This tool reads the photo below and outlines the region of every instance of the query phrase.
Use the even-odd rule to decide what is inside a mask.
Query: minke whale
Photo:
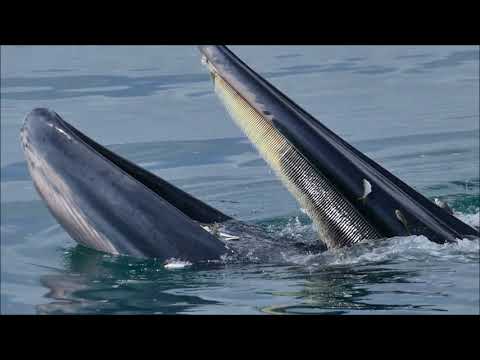
[[[453,216],[447,207],[437,205],[416,191],[335,134],[249,67],[225,46],[199,46],[203,64],[207,67],[213,81],[215,92],[236,124],[240,127],[262,156],[312,220],[321,240],[330,248],[349,246],[366,239],[377,239],[397,236],[422,235],[437,243],[452,242],[459,238],[479,237],[479,232]]]

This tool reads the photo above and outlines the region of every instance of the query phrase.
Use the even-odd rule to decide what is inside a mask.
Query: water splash
[[[309,269],[319,268],[327,266],[362,264],[376,264],[386,262],[417,261],[453,261],[464,262],[479,261],[479,239],[460,239],[454,243],[436,244],[424,236],[408,236],[364,241],[350,248],[331,249],[314,253],[304,253],[292,250],[282,252],[283,261],[289,264],[304,266]],[[279,237],[289,237],[297,241],[316,242],[315,233],[312,224],[301,221],[297,215],[280,224],[269,224],[269,230]],[[455,211],[455,216],[471,226],[479,228],[480,224],[480,212],[473,213],[464,213]]]
[[[164,265],[164,268],[171,270],[176,269],[182,269],[188,267],[192,265],[192,263],[188,261],[184,261],[176,259],[170,259],[166,261]]]
[[[287,262],[312,268],[325,266],[348,265],[358,264],[362,265],[369,264],[376,264],[386,262],[417,261],[454,261],[463,263],[465,262],[478,261],[479,257],[479,239],[472,240],[468,239],[460,239],[455,243],[438,244],[429,240],[424,236],[410,236],[406,237],[397,237],[386,239],[365,241],[350,248],[333,249],[317,254],[312,254],[306,255],[296,254],[284,257]]]

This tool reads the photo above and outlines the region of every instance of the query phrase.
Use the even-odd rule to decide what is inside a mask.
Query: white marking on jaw
[[[359,200],[365,201],[367,197],[372,191],[372,186],[370,182],[368,180],[364,179],[362,180],[363,188],[363,193],[362,197],[359,198]]]
[[[453,212],[452,210],[447,203],[437,198],[435,198],[434,201],[435,204],[446,211],[451,214],[453,214]]]
[[[204,230],[212,234],[213,235],[217,236],[219,231],[219,229],[218,231],[219,225],[215,223],[211,224],[209,225],[211,226],[205,226],[207,225],[201,226]]]
[[[222,237],[223,239],[228,241],[233,240],[238,240],[241,238],[240,237],[223,232],[219,231],[218,227],[220,226],[217,224],[212,224],[212,225],[211,229],[209,226],[203,226],[201,225],[202,228],[213,235],[218,237]]]
[[[408,228],[408,223],[405,217],[401,211],[397,209],[395,210],[395,214],[397,218],[404,226],[408,234],[410,234],[410,232]]]
[[[221,232],[219,232],[220,236],[221,236],[227,240],[227,241],[234,240],[238,240],[241,238],[237,236],[236,236]]]
[[[70,140],[72,140],[72,138],[63,130],[57,127],[55,127],[55,129],[66,137]]]

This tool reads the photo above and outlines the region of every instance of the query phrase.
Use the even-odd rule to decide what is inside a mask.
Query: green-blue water
[[[213,93],[210,78],[200,63],[199,52],[192,46],[100,47],[1,46],[1,313],[177,313],[200,314],[327,313],[339,314],[479,313],[479,241],[462,240],[458,244],[438,245],[422,237],[392,238],[380,244],[367,243],[352,248],[308,255],[292,252],[261,261],[167,270],[157,261],[109,256],[77,246],[52,217],[36,193],[25,166],[19,142],[19,131],[25,114],[35,107],[50,107],[89,136],[226,213],[244,221],[257,223],[273,235],[312,239],[315,234],[308,219],[229,118]],[[479,47],[397,46],[231,46],[233,51],[335,132],[428,197],[445,199],[464,222],[479,227]]]

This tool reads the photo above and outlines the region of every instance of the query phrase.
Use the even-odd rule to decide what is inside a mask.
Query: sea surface
[[[455,244],[438,245],[421,236],[401,237],[358,245],[353,248],[315,253],[290,252],[267,259],[222,264],[165,267],[161,262],[107,255],[78,246],[52,217],[33,187],[19,142],[19,133],[24,117],[34,107],[49,107],[89,136],[222,211],[244,221],[261,226],[273,236],[289,236],[302,240],[316,237],[310,221],[230,119],[213,92],[210,78],[201,64],[198,50],[193,46],[1,46],[1,314],[11,314],[479,314],[479,241],[461,240]],[[459,218],[473,226],[479,227],[479,46],[231,46],[242,59],[328,127],[430,199],[446,200]]]

